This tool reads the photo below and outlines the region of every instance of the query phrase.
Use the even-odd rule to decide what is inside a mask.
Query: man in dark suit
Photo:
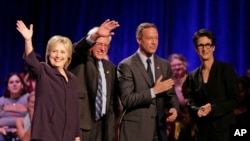
[[[215,50],[215,38],[212,32],[205,29],[201,29],[194,34],[193,41],[195,48],[195,50],[199,56],[201,61],[201,66],[191,72],[183,86],[183,90],[184,94],[188,96],[188,106],[190,110],[190,114],[193,118],[195,123],[196,137],[197,141],[229,141],[230,133],[230,125],[235,124],[235,119],[233,111],[239,103],[240,99],[239,94],[239,89],[238,78],[236,73],[234,69],[230,64],[223,62],[218,61],[214,59],[213,53]]]
[[[158,45],[158,32],[157,28],[154,24],[150,23],[142,23],[137,27],[136,36],[137,41],[139,48],[136,53],[120,62],[118,68],[118,79],[120,88],[121,96],[121,101],[123,105],[124,111],[121,123],[120,130],[120,141],[167,141],[166,128],[166,120],[170,121],[174,121],[177,115],[178,106],[179,106],[177,97],[173,88],[174,83],[172,79],[172,74],[170,66],[168,61],[155,55]],[[168,112],[170,116],[166,119],[166,113]],[[168,106],[168,111],[166,110]],[[147,60],[150,59],[151,61]]]
[[[119,27],[118,22],[113,20],[108,19],[101,24],[100,27],[95,27],[89,31],[88,35],[81,39],[81,40],[74,44],[74,49],[71,63],[69,69],[77,76],[78,80],[78,88],[80,112],[80,126],[81,140],[86,141],[113,141],[115,136],[115,130],[117,114],[117,104],[116,106],[117,98],[117,92],[116,87],[117,82],[116,71],[116,67],[109,61],[103,58],[107,55],[108,49],[110,45],[111,37],[114,33],[110,31]],[[99,92],[101,93],[99,98]],[[99,107],[95,106],[99,104]]]

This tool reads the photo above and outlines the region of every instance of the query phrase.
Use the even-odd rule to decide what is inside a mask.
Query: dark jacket
[[[167,108],[172,107],[176,108],[178,110],[179,105],[177,97],[173,88],[167,91],[157,95],[155,101],[152,97],[150,91],[151,83],[146,70],[138,54],[136,53],[131,56],[125,59],[119,64],[118,69],[118,77],[121,95],[121,100],[126,111],[126,112],[122,119],[120,135],[120,141],[152,141],[154,134],[155,127],[159,132],[160,141],[164,141],[167,139],[166,130],[166,112]],[[156,80],[161,75],[163,76],[162,80],[166,80],[172,77],[171,69],[169,63],[165,60],[155,55],[154,54],[155,74]]]
[[[31,134],[31,139],[36,139],[46,141],[71,141],[79,136],[79,110],[77,94],[77,84],[76,77],[70,72],[65,70],[67,75],[69,79],[67,83],[64,78],[57,69],[52,68],[52,67],[45,63],[41,63],[38,61],[34,52],[31,52],[25,59],[27,64],[36,77],[36,84],[35,97],[36,95],[34,114],[32,123]]]
[[[235,120],[233,111],[235,107],[239,104],[239,86],[237,76],[232,66],[226,63],[220,62],[215,60],[211,68],[207,84],[204,84],[202,76],[202,68],[201,66],[195,70],[187,77],[186,81],[183,86],[183,90],[184,90],[188,98],[188,106],[190,109],[191,114],[196,124],[197,129],[198,133],[202,129],[208,125],[213,129],[214,133],[219,132],[225,130],[229,130],[230,125],[234,124]],[[208,103],[212,103],[212,111],[208,116],[200,118],[197,117],[197,111],[200,106],[207,104]]]
[[[89,49],[94,45],[87,42],[85,37],[78,42],[74,44],[74,48],[72,61],[69,68],[71,72],[75,74],[78,79],[78,91],[77,89],[79,99],[80,107],[80,128],[84,130],[91,130],[96,121],[95,120],[95,103],[97,91],[98,80],[99,74],[98,69],[96,64],[97,60],[90,54]],[[116,84],[117,86],[116,68],[114,64],[104,59],[102,61],[105,75],[106,79],[106,86],[107,91],[106,112],[104,124],[105,124],[105,141],[113,141],[115,136],[115,128],[117,116],[117,107],[116,103],[117,99],[117,89]]]

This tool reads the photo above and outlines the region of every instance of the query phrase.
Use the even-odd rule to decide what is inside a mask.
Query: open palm
[[[113,30],[118,27],[119,27],[119,26],[118,22],[113,20],[111,21],[108,19],[102,23],[97,32],[98,35],[105,37],[109,36],[114,35],[114,32],[110,32]]]
[[[32,38],[33,34],[33,24],[30,25],[29,29],[27,28],[25,24],[24,24],[22,20],[18,20],[16,24],[18,26],[16,27],[19,32],[21,33],[25,40],[28,40]]]

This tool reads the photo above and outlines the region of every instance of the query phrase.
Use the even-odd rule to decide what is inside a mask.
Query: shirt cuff
[[[90,44],[94,44],[96,42],[92,40],[91,40],[90,36],[92,35],[90,34],[88,34],[86,38],[86,41]]]
[[[156,96],[154,92],[153,88],[150,89],[151,97],[153,98],[157,97]]]

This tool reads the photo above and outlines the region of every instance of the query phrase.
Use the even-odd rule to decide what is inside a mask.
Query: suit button
[[[153,115],[152,114],[151,119],[154,119],[156,117]]]

